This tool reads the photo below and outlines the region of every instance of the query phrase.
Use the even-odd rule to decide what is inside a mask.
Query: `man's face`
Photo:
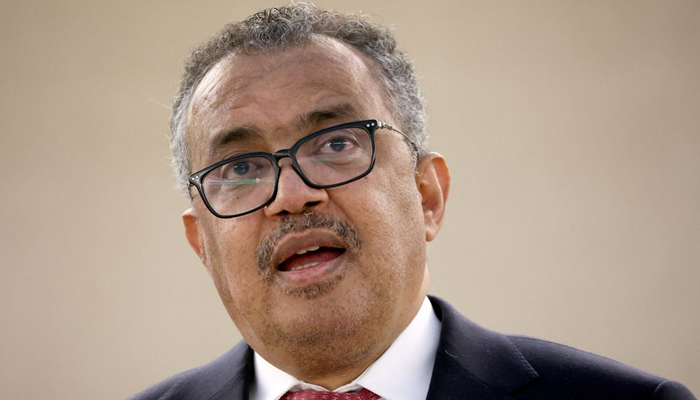
[[[427,275],[425,265],[425,242],[437,233],[434,210],[427,211],[422,170],[432,169],[433,161],[414,163],[409,146],[398,133],[384,129],[376,131],[377,161],[370,175],[344,186],[328,189],[314,189],[305,185],[286,158],[280,161],[281,171],[276,199],[262,210],[233,219],[219,219],[210,214],[198,196],[183,217],[189,241],[208,270],[230,316],[248,343],[267,360],[291,373],[300,364],[308,370],[326,370],[331,359],[334,368],[345,369],[339,355],[349,365],[374,361],[410,322],[427,291]],[[221,61],[205,77],[195,91],[189,116],[187,143],[193,172],[230,156],[255,151],[273,152],[290,147],[301,137],[327,126],[358,120],[375,119],[398,126],[384,99],[371,62],[358,52],[330,39],[318,39],[314,43],[270,55],[237,55]]]

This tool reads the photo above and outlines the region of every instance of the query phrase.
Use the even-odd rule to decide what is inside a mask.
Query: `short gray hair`
[[[411,63],[405,54],[396,48],[396,42],[388,28],[370,22],[360,16],[318,9],[312,3],[300,2],[286,7],[266,9],[251,16],[245,21],[229,24],[216,36],[194,50],[185,63],[185,71],[178,91],[174,101],[170,124],[172,160],[173,168],[177,176],[177,186],[187,193],[188,177],[191,171],[186,140],[187,117],[193,94],[197,86],[210,69],[223,59],[233,54],[256,54],[282,50],[308,43],[317,35],[333,38],[354,47],[376,63],[381,73],[380,79],[385,95],[401,129],[413,140],[418,150],[417,158],[428,152],[425,105]]]

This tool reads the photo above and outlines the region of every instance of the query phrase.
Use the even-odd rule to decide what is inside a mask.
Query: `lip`
[[[342,254],[330,261],[322,262],[317,265],[303,269],[294,271],[277,271],[275,278],[278,283],[291,289],[300,288],[333,280],[336,276],[341,275],[347,264],[344,261],[345,254]]]
[[[284,285],[299,286],[316,283],[327,279],[341,273],[344,265],[344,259],[347,254],[347,245],[338,237],[330,231],[323,229],[314,229],[298,233],[289,234],[283,238],[275,249],[271,257],[273,274],[278,281]],[[289,258],[293,256],[299,251],[316,246],[321,247],[338,248],[345,249],[346,251],[332,259],[304,269],[292,271],[282,271],[278,269],[279,265]]]

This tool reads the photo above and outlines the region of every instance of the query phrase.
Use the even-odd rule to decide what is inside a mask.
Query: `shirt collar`
[[[435,314],[429,301],[426,297],[416,316],[386,351],[355,380],[335,390],[337,392],[349,392],[363,387],[381,396],[382,399],[393,400],[422,400],[426,398],[429,386],[439,340],[441,325]],[[315,385],[305,383],[277,368],[256,353],[254,353],[254,364],[256,380],[252,387],[250,400],[277,400],[289,390],[326,390]]]

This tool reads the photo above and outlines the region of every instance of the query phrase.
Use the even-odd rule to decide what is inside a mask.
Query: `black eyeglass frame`
[[[379,129],[388,129],[402,135],[411,146],[413,152],[417,153],[417,146],[410,137],[389,124],[375,120],[362,120],[330,126],[300,138],[293,146],[288,149],[279,150],[273,153],[261,152],[253,152],[239,155],[222,160],[206,167],[190,175],[188,179],[190,186],[195,186],[207,209],[215,216],[222,219],[234,218],[252,213],[265,207],[275,200],[278,189],[280,171],[279,160],[287,157],[291,159],[292,167],[306,185],[315,189],[326,189],[341,186],[358,180],[369,174],[373,169],[376,157],[375,132]],[[355,177],[342,182],[326,185],[315,184],[306,177],[298,163],[296,156],[297,150],[306,142],[324,133],[347,128],[360,128],[366,131],[370,138],[372,155],[370,163],[366,171]],[[243,158],[258,157],[269,159],[273,167],[275,184],[269,199],[259,206],[241,213],[226,215],[217,213],[207,199],[202,183],[207,174],[221,166]]]

